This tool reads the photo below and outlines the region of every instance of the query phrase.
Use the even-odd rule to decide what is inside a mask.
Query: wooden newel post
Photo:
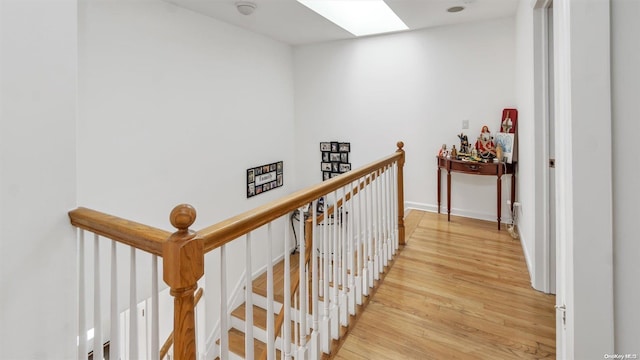
[[[185,204],[175,206],[170,215],[171,224],[178,229],[163,245],[163,279],[170,287],[170,292],[174,299],[174,356],[175,360],[196,360],[196,341],[194,309],[195,303],[194,293],[197,287],[197,282],[204,274],[204,245],[202,239],[188,229],[196,219],[196,211],[192,206]]]
[[[397,186],[398,204],[398,228],[399,244],[404,245],[406,244],[405,239],[404,214],[404,194],[403,169],[405,162],[405,151],[403,150],[404,144],[401,140],[397,144],[397,152],[401,153],[401,157],[398,163]]]

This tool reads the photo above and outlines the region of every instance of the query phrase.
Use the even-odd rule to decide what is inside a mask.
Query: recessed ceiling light
[[[463,8],[465,7],[460,6],[455,6],[447,9],[447,12],[454,13],[460,12],[465,9]]]
[[[336,24],[356,36],[360,36],[384,33],[396,31],[407,30],[408,28],[404,23],[391,9],[383,0],[345,0],[341,1],[331,0],[296,0],[300,3]]]

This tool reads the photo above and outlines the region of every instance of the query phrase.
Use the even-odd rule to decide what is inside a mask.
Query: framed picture
[[[284,168],[283,161],[282,161],[272,163],[251,168],[246,170],[246,182],[247,180],[246,192],[247,198],[249,198],[273,189],[283,186],[283,172]]]
[[[324,142],[320,142],[320,148],[322,161],[321,162],[321,168],[323,181],[340,175],[351,170],[351,164],[349,161],[349,154],[351,150],[351,146],[350,142],[326,141]]]
[[[323,152],[331,152],[331,143],[329,142],[320,142],[320,151]]]
[[[502,147],[503,151],[503,159],[500,160],[507,163],[513,163],[513,157],[515,142],[515,133],[498,132],[495,136],[495,141],[496,147],[498,146]]]

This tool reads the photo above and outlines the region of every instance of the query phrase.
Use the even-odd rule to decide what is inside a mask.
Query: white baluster
[[[325,207],[324,211],[323,240],[322,262],[323,264],[323,290],[322,294],[323,298],[323,309],[322,330],[321,332],[322,336],[321,341],[322,351],[328,354],[330,351],[330,340],[331,342],[330,330],[331,320],[329,315],[330,303],[329,278],[329,263],[330,259],[329,246],[329,235],[330,229],[328,229],[330,223],[328,211],[328,196],[326,196]]]
[[[308,303],[307,286],[308,282],[305,259],[306,249],[306,245],[305,218],[303,208],[298,209],[300,215],[299,228],[300,239],[299,254],[299,289],[298,293],[300,299],[299,303],[300,311],[300,326],[301,330],[300,343],[301,348],[306,346],[306,336],[308,333],[308,328],[306,319],[306,315],[308,312]]]
[[[388,168],[387,194],[388,203],[387,204],[387,212],[388,216],[387,225],[387,235],[389,246],[389,259],[390,261],[395,253],[393,243],[393,234],[392,236],[393,228],[393,197],[392,199],[393,189],[392,185],[393,183],[393,163]]]
[[[399,248],[398,223],[399,210],[398,206],[403,206],[403,204],[398,204],[398,162],[394,162],[394,171],[392,189],[393,187],[393,208],[394,212],[393,217],[393,225],[394,247],[394,252]]]
[[[299,334],[297,344],[299,344],[297,358],[307,358],[307,336],[309,327],[307,325],[307,313],[309,297],[307,291],[308,278],[307,277],[307,265],[305,261],[307,246],[306,241],[305,222],[304,209],[299,207],[298,212],[300,220],[298,223],[298,232],[300,235],[300,250],[298,255],[299,267],[300,285],[298,289],[299,321],[299,326],[297,334]]]
[[[110,291],[111,295],[110,304],[110,324],[111,328],[110,333],[110,346],[109,351],[110,359],[119,359],[120,349],[120,331],[119,320],[120,320],[118,304],[118,292],[117,269],[116,241],[111,240],[111,274]]]
[[[267,248],[267,322],[267,360],[275,360],[275,346],[274,303],[274,299],[273,282],[274,284],[273,269],[272,242],[273,242],[272,223],[267,224],[268,231]]]
[[[382,256],[381,252],[382,246],[381,231],[380,227],[381,223],[380,216],[380,199],[381,201],[380,193],[381,175],[379,169],[377,172],[376,181],[374,189],[375,193],[375,234],[375,269],[374,276],[375,280],[380,280],[380,274],[382,271]]]
[[[388,248],[387,225],[387,193],[386,189],[387,181],[387,172],[385,167],[382,174],[380,192],[381,190],[381,229],[382,253],[382,262],[383,268],[388,266]]]
[[[331,312],[331,334],[333,339],[339,339],[339,301],[338,297],[339,291],[339,264],[340,264],[338,256],[339,249],[338,240],[338,228],[340,225],[340,217],[339,210],[337,206],[338,200],[337,191],[333,191],[333,205],[334,213],[333,211],[332,252],[332,260],[331,264],[332,268],[332,281],[333,286],[331,290],[332,299]]]
[[[139,358],[138,343],[137,296],[136,255],[136,251],[134,247],[130,247],[130,295],[129,300],[130,322],[129,333],[130,331],[129,359],[133,360]]]
[[[246,252],[245,250],[246,258],[245,299],[245,358],[250,359],[254,359],[254,347],[253,324],[253,301],[252,294],[253,296],[252,285],[252,266],[251,233],[246,234]],[[227,301],[224,298],[223,301]]]
[[[318,237],[316,234],[318,228],[317,219],[317,200],[313,201],[312,208],[310,213],[312,218],[312,239],[311,243],[312,249],[311,253],[312,275],[311,274],[312,282],[312,304],[313,318],[310,354],[312,360],[318,360],[320,357],[320,347],[318,335],[319,327],[319,287],[320,275],[318,266],[319,266],[317,249],[319,248]]]
[[[373,287],[373,283],[374,277],[373,273],[374,269],[374,238],[373,225],[373,192],[375,177],[375,173],[372,173],[370,179],[371,179],[370,184],[367,188],[366,206],[367,210],[367,260],[368,258],[367,267],[367,283],[365,296],[369,294],[368,288]]]
[[[348,321],[347,276],[347,261],[348,241],[347,232],[348,222],[347,201],[347,189],[343,186],[343,205],[340,209],[340,234],[341,232],[340,241],[340,281],[341,285],[339,302],[340,306],[339,313],[340,311],[340,321],[341,325],[346,326],[348,325]]]
[[[100,256],[99,235],[94,233],[94,312],[93,316],[94,332],[93,349],[94,359],[103,359],[102,334],[101,298],[100,262]]]
[[[152,265],[151,272],[152,270],[151,309],[151,347],[150,352],[151,350],[150,358],[153,360],[159,360],[159,302],[158,279],[158,255],[152,255]]]
[[[84,230],[77,228],[78,246],[77,260],[78,268],[78,305],[79,309],[78,324],[78,359],[85,359],[87,356],[87,339],[86,316],[86,308],[85,297],[86,293],[85,284],[85,253]]]
[[[363,194],[366,184],[366,178],[364,178],[359,181],[358,187],[357,218],[357,236],[356,263],[357,271],[355,280],[356,284],[356,304],[361,305],[363,298],[363,273],[364,243],[363,226],[362,224],[364,220],[364,212],[362,204]]]
[[[229,341],[228,332],[229,328],[228,323],[227,296],[227,277],[226,272],[227,268],[226,263],[226,245],[222,245],[220,248],[220,320],[220,359],[229,359]]]
[[[284,245],[284,258],[285,262],[284,273],[284,302],[283,306],[284,310],[283,335],[282,337],[285,359],[291,359],[292,356],[291,351],[291,321],[290,317],[291,303],[291,293],[290,250],[291,250],[290,243],[290,234],[285,223],[285,228]],[[246,358],[251,359],[251,356]]]
[[[349,271],[348,280],[348,303],[349,314],[355,315],[355,276],[355,261],[354,263],[355,252],[354,221],[356,217],[354,204],[355,200],[354,184],[353,181],[350,185],[350,192],[351,200],[349,201],[348,208],[349,218],[347,222],[348,246],[348,267]]]

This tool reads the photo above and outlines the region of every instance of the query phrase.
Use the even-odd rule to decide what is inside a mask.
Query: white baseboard
[[[472,211],[456,208],[451,209],[451,215],[452,215],[482,220],[496,222],[496,213],[478,212]],[[428,212],[437,213],[438,209],[437,205],[428,204],[413,202],[405,201],[405,210],[414,209]],[[501,219],[501,223],[511,223],[511,217],[505,217]],[[441,209],[441,213],[446,214],[446,207],[442,206]]]

